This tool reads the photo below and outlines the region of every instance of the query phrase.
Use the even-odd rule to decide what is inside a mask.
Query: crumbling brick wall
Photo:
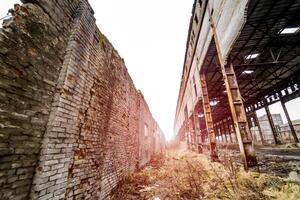
[[[138,113],[139,117],[138,122],[138,166],[136,167],[140,168],[144,167],[153,157],[154,156],[160,155],[165,153],[165,145],[166,143],[164,135],[158,124],[155,120],[151,113],[148,105],[142,93],[139,90],[138,95]]]
[[[148,108],[140,111],[141,94],[136,90],[123,61],[114,48],[96,26],[93,11],[87,1],[74,0],[54,1],[36,0],[18,7],[15,16],[4,23],[4,28],[0,30],[0,65],[1,69],[0,86],[0,113],[0,199],[102,199],[106,197],[122,177],[132,173],[136,168],[140,159],[139,155],[140,117],[145,114],[149,117],[141,119],[152,127],[154,121]]]
[[[157,129],[156,122],[153,118],[147,103],[144,98],[143,94],[139,92],[138,94],[139,98],[139,158],[138,167],[142,167],[150,161],[152,156],[155,154],[155,144],[156,134],[155,136]]]
[[[166,149],[166,139],[163,132],[159,126],[157,122],[156,124],[155,133],[154,137],[154,141],[155,141],[153,146],[154,150],[154,154],[161,155],[163,155],[165,153]]]
[[[73,8],[79,1],[69,2],[57,2],[51,6],[34,4],[27,4],[21,7],[17,6],[18,10],[13,18],[4,22],[3,27],[0,31],[0,143],[0,199],[27,199],[30,190],[36,164],[39,156],[40,146],[46,128],[58,78],[64,58],[66,48],[69,38],[70,29],[72,25],[69,15],[71,15]],[[63,11],[59,7],[66,7]],[[69,3],[67,8],[64,3]]]

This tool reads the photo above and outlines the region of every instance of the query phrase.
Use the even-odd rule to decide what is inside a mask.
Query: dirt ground
[[[211,163],[206,156],[202,154],[198,154],[187,150],[183,146],[179,149],[175,150],[169,150],[164,158],[155,158],[146,168],[123,180],[108,199],[113,200],[175,200],[179,199],[183,200],[192,199],[241,199],[245,200],[268,199],[279,199],[283,200],[294,199],[300,199],[300,184],[288,178],[284,178],[269,174],[252,171],[246,172],[229,159],[223,160],[223,163]]]

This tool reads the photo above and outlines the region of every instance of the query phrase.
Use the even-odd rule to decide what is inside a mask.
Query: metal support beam
[[[222,134],[221,124],[219,121],[217,124],[218,135],[220,138],[220,143],[223,144],[224,143],[223,132]]]
[[[200,124],[198,117],[198,113],[196,109],[193,113],[194,128],[195,140],[195,151],[199,153],[202,153],[202,149],[199,149],[200,137],[200,126],[199,122]]]
[[[216,125],[217,124],[213,123],[213,128],[215,135],[216,140],[216,144],[219,143],[218,138],[218,131],[216,127]]]
[[[238,143],[238,140],[236,130],[234,127],[234,124],[231,118],[231,123],[230,126],[232,131],[233,129],[233,133],[235,137],[235,143]]]
[[[277,136],[277,132],[275,126],[271,113],[267,104],[267,102],[264,98],[264,103],[267,116],[271,129],[271,131],[273,135],[275,144],[279,144],[281,143]]]
[[[225,61],[223,59],[215,25],[209,9],[208,10],[210,17],[210,21],[216,46],[218,56],[222,73],[224,80],[229,103],[232,116],[240,150],[242,158],[244,162],[244,168],[247,169],[250,167],[257,166],[256,154],[253,146],[249,128],[247,123],[246,114],[244,106],[240,92],[236,77],[231,60],[229,65],[225,65]]]
[[[253,147],[251,134],[249,128],[247,121],[246,114],[236,78],[232,63],[222,67],[222,71],[224,78],[227,93],[234,124],[234,126],[236,133],[239,146],[246,169],[249,167],[256,166],[257,164],[256,154]]]
[[[207,87],[205,75],[200,73],[200,82],[202,90],[202,96],[203,94],[202,102],[204,113],[204,114],[208,136],[210,151],[211,160],[213,161],[217,161],[218,159],[216,144],[216,137],[213,124],[212,113]]]
[[[226,123],[228,131],[228,132],[230,139],[230,143],[233,143],[232,133],[231,129],[230,122],[227,117]]]
[[[198,117],[199,112],[198,114],[197,112],[197,119],[199,126],[199,136],[198,147],[198,151],[199,153],[203,153],[203,147],[205,146],[206,130],[205,132],[206,127],[205,126],[205,122],[204,117]]]
[[[251,129],[253,127],[252,122],[252,117],[246,114],[247,122],[248,126],[251,136],[253,143],[254,143],[253,135]]]
[[[189,120],[191,124],[190,126],[191,140],[191,148],[192,152],[194,150],[195,140],[195,127],[193,113],[192,114]]]
[[[228,143],[227,138],[226,130],[224,125],[224,121],[222,119],[220,123],[222,124],[220,124],[221,126],[221,130],[223,136],[224,134],[225,143],[227,144]]]
[[[283,109],[289,125],[292,135],[294,139],[295,144],[296,143],[299,143],[299,138],[298,140],[297,135],[291,120],[285,104],[285,103],[281,98],[281,104]]]
[[[256,113],[254,110],[253,115],[255,125],[258,127],[258,130],[260,137],[262,145],[265,145],[266,143],[263,136],[260,124],[259,125],[259,121]]]

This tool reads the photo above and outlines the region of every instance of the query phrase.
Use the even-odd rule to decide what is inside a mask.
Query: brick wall
[[[138,167],[140,168],[146,165],[151,159],[154,155],[164,153],[165,149],[165,139],[163,135],[163,133],[157,123],[154,119],[151,113],[147,103],[144,98],[143,94],[140,92],[138,92],[139,112],[139,148]]]
[[[150,161],[151,157],[153,154],[154,139],[155,121],[152,116],[148,106],[142,94],[140,92],[138,93],[139,97],[139,167],[143,167],[146,163]]]
[[[60,13],[60,6],[65,3],[58,2],[55,8],[52,6],[49,7],[57,10],[50,15],[47,14],[42,6],[35,4],[27,4],[21,7],[18,7],[18,11],[13,18],[4,22],[3,29],[0,29],[0,199],[27,199],[31,185],[36,164],[39,156],[40,146],[46,128],[58,78],[64,58],[66,48],[68,41],[71,24],[68,15],[71,15],[74,3],[69,3],[69,10],[65,9]],[[60,16],[63,12],[65,16]],[[64,23],[59,22],[63,19]]]
[[[154,154],[159,154],[157,155],[161,154],[159,155],[165,154],[166,148],[166,139],[163,132],[159,126],[157,122],[156,124],[155,134],[154,139],[155,137],[154,142],[155,140],[154,145]]]
[[[96,26],[92,8],[87,2],[78,0],[54,1],[39,0],[32,3],[27,3],[18,8],[16,16],[5,22],[4,28],[0,30],[0,65],[1,69],[0,86],[0,113],[0,199],[102,199],[106,197],[122,177],[132,173],[141,162],[146,163],[155,152],[155,148],[151,146],[155,140],[154,133],[157,126],[141,93],[137,91],[128,73],[122,58]],[[149,125],[150,131],[146,141],[142,136],[145,132],[140,126],[145,123]],[[139,153],[149,150],[147,157]],[[141,147],[144,143],[148,144]]]

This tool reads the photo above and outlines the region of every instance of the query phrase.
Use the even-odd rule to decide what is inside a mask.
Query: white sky
[[[107,37],[119,53],[124,59],[129,72],[137,88],[142,91],[154,117],[161,127],[168,139],[173,135],[173,124],[184,58],[186,41],[193,2],[193,0],[153,0],[149,1],[143,0],[89,0],[95,12],[98,27]],[[4,16],[8,9],[18,0],[0,0],[0,16]]]
[[[137,88],[142,91],[153,115],[160,125],[167,138],[171,138],[173,134],[173,124],[184,58],[189,21],[194,0],[153,0],[149,1],[143,0],[89,0],[95,12],[98,27],[107,37],[119,53],[124,59],[129,72]],[[292,120],[300,118],[300,99],[298,99],[287,103],[287,107],[290,113]],[[6,14],[8,9],[15,3],[20,1],[14,0],[0,0],[0,18]],[[270,106],[271,113],[281,113],[284,120],[286,122],[281,106],[278,103]],[[264,115],[264,110],[259,110],[258,116]]]
[[[173,125],[182,70],[184,59],[186,42],[192,7],[194,0],[153,0],[149,1],[143,0],[89,0],[94,9],[98,27],[104,33],[124,59],[129,72],[137,88],[142,91],[153,115],[163,130],[167,138],[171,138],[173,134]]]
[[[300,98],[299,98],[292,100],[286,103],[286,106],[289,113],[289,115],[292,121],[293,120],[300,119]],[[276,103],[269,106],[269,107],[271,114],[275,114],[280,113],[284,123],[287,123],[287,119],[286,118],[280,102],[278,102]],[[262,116],[266,114],[266,113],[264,108],[257,111],[257,116]]]

